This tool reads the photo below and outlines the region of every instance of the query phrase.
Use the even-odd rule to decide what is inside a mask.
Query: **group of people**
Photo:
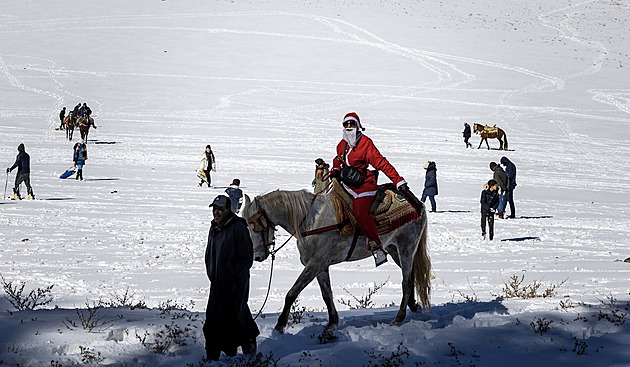
[[[493,179],[489,180],[484,186],[484,190],[482,191],[480,200],[481,206],[481,221],[482,237],[486,239],[486,223],[488,228],[488,238],[493,241],[494,233],[494,218],[495,214],[501,219],[506,218],[505,214],[506,206],[509,205],[510,209],[510,214],[508,218],[516,218],[513,192],[517,185],[516,180],[516,166],[506,157],[502,157],[500,161],[500,165],[493,161],[488,165],[493,172]],[[505,171],[501,166],[505,166]]]
[[[83,104],[79,103],[75,106],[73,110],[68,113],[70,119],[69,121],[73,123],[77,120],[81,118],[86,115],[90,117],[93,111],[89,108],[85,102]],[[66,107],[64,106],[61,110],[59,114],[60,121],[60,125],[59,129],[64,130],[66,127],[66,123],[69,123],[66,119]]]

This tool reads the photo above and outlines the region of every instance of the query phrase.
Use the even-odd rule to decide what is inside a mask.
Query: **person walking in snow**
[[[237,214],[239,213],[243,202],[243,193],[240,187],[240,179],[235,178],[230,185],[225,191],[230,199],[231,203],[231,211]]]
[[[423,165],[423,167],[426,171],[425,176],[424,188],[421,200],[424,203],[428,197],[431,204],[431,212],[436,212],[436,205],[435,198],[438,194],[438,190],[437,179],[436,171],[437,171],[435,162],[427,160]]]
[[[211,187],[211,180],[210,171],[216,172],[216,167],[215,158],[212,150],[210,145],[207,145],[204,152],[199,166],[197,170],[200,177],[202,177],[201,182],[197,185],[201,188],[205,180],[208,187]]]
[[[499,205],[498,191],[499,187],[497,182],[493,178],[484,186],[484,190],[482,191],[480,200],[481,208],[481,221],[482,237],[486,239],[486,222],[488,226],[489,239],[493,241],[494,233],[494,215],[495,211]]]
[[[514,190],[517,185],[516,180],[516,166],[505,156],[501,158],[500,163],[505,166],[505,171],[508,181],[506,192],[506,200],[510,207],[511,212],[509,218],[515,218]]]
[[[78,180],[83,180],[83,169],[85,162],[88,158],[87,153],[87,145],[82,141],[75,143],[73,150],[73,160],[74,164],[77,168],[77,171],[75,179]]]
[[[498,214],[499,218],[503,219],[506,203],[506,193],[508,185],[508,181],[507,176],[505,172],[502,167],[495,162],[492,162],[488,165],[493,172],[493,178],[497,183],[500,189],[498,192],[499,199]]]
[[[466,144],[466,148],[472,148],[472,144],[468,142],[471,136],[471,128],[469,124],[465,122],[464,125],[463,135],[465,144]]]
[[[382,244],[373,215],[369,211],[378,187],[375,175],[368,167],[370,165],[376,169],[381,171],[395,184],[397,189],[401,191],[409,191],[405,180],[379,151],[371,139],[361,132],[365,130],[362,126],[358,115],[353,111],[344,116],[342,123],[343,128],[342,139],[336,147],[337,155],[333,162],[333,176],[341,181],[342,185],[352,198],[353,204],[353,213],[362,232],[368,240],[367,247],[368,251],[372,251],[377,267],[387,261],[387,253]]]
[[[32,188],[30,184],[30,158],[29,154],[25,152],[25,147],[22,142],[17,148],[18,152],[15,163],[11,167],[7,168],[7,173],[10,173],[13,169],[17,168],[18,170],[16,175],[15,184],[13,189],[13,193],[12,200],[21,200],[19,189],[21,183],[24,182],[27,189],[27,199],[34,199],[34,196]]]
[[[66,107],[63,107],[59,114],[60,121],[60,125],[59,129],[64,129],[64,124],[66,111]]]
[[[232,213],[230,199],[224,195],[220,195],[215,198],[210,206],[214,217],[211,223],[205,255],[205,263],[207,275],[210,281],[210,289],[206,312],[206,319],[203,329],[207,359],[217,361],[222,351],[228,356],[235,356],[240,345],[243,353],[252,356],[256,355],[256,338],[260,333],[248,306],[248,301],[250,285],[250,269],[253,263],[253,247],[246,220]]]
[[[315,172],[315,176],[312,182],[312,186],[315,194],[319,193],[326,189],[330,182],[330,178],[326,176],[328,176],[329,168],[330,168],[329,164],[325,162],[322,158],[315,159],[316,167]],[[323,178],[326,177],[326,179]]]

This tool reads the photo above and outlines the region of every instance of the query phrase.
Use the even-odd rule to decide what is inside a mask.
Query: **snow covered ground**
[[[50,287],[51,303],[35,310],[18,311],[4,298],[0,302],[0,366],[64,366],[88,363],[118,366],[202,366],[204,353],[201,329],[208,289],[202,258],[212,215],[207,204],[224,189],[198,188],[195,171],[206,143],[212,145],[218,162],[213,184],[224,187],[237,177],[250,197],[277,189],[310,189],[316,157],[332,161],[344,113],[357,111],[369,135],[419,196],[423,187],[425,159],[436,161],[439,181],[438,212],[429,215],[429,244],[434,274],[431,310],[409,315],[403,326],[389,326],[401,297],[400,272],[392,261],[376,269],[372,260],[341,264],[330,271],[341,318],[335,341],[321,345],[318,339],[327,317],[317,284],[310,284],[300,296],[290,326],[282,336],[272,331],[285,294],[301,270],[294,239],[277,256],[269,299],[258,322],[260,360],[252,365],[275,362],[282,366],[440,365],[452,366],[630,366],[630,264],[622,261],[630,256],[630,159],[629,131],[630,3],[625,0],[569,1],[349,1],[92,1],[64,0],[0,3],[0,160],[10,167],[22,142],[31,157],[31,180],[37,201],[0,201],[0,271],[6,284],[25,285],[25,292]],[[493,176],[487,165],[505,155],[517,165],[516,220],[497,220],[495,241],[482,240],[479,226],[479,197],[483,184]],[[71,164],[72,143],[57,128],[59,109],[86,102],[94,112],[97,129],[91,131],[83,182],[56,178]],[[510,151],[499,151],[496,140],[490,142],[493,149],[465,149],[461,134],[464,121],[496,125],[506,130]],[[258,312],[267,294],[270,262],[253,264],[249,307]],[[536,296],[549,292],[551,297],[507,298],[506,287],[522,278],[521,288],[539,285]],[[360,298],[377,288],[370,309],[348,309]],[[246,364],[246,360],[223,357],[217,365]],[[15,175],[7,175],[9,195]],[[280,230],[279,241],[289,236]]]

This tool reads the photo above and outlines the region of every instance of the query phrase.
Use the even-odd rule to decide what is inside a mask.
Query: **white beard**
[[[344,128],[342,138],[349,144],[351,148],[355,148],[356,147],[357,139],[357,129],[356,127],[354,128]]]

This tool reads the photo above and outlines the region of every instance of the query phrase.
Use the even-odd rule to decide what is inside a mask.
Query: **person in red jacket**
[[[337,146],[337,156],[333,162],[333,176],[338,178],[346,190],[353,197],[353,212],[361,230],[368,240],[368,250],[373,252],[377,267],[387,261],[387,254],[381,242],[373,215],[369,211],[378,187],[375,173],[367,168],[371,166],[377,170],[383,172],[396,186],[400,190],[408,190],[407,184],[405,180],[379,151],[371,139],[361,132],[365,130],[362,126],[358,115],[354,112],[350,112],[343,118],[343,138]],[[353,175],[355,180],[350,179]]]

